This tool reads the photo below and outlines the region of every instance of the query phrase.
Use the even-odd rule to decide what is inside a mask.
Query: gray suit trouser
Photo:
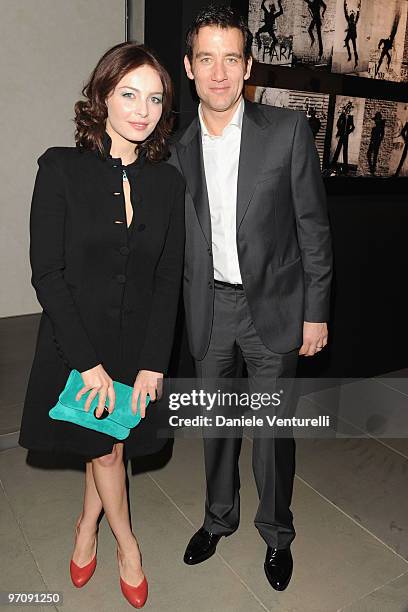
[[[249,392],[255,393],[265,390],[276,377],[294,378],[296,371],[298,349],[285,354],[274,353],[263,344],[256,332],[250,313],[244,290],[227,287],[216,287],[215,293],[213,326],[209,349],[203,360],[195,362],[197,378],[214,378],[237,377],[237,365],[243,359],[247,367]],[[286,548],[294,538],[293,516],[290,510],[295,469],[295,441],[292,437],[258,436],[255,431],[253,439],[252,466],[259,498],[259,503],[254,523],[265,542],[273,548]],[[238,528],[240,514],[240,483],[238,463],[242,440],[242,427],[236,437],[204,437],[204,452],[207,487],[204,526],[207,531],[228,536]]]

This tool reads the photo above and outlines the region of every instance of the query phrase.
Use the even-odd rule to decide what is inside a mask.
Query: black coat
[[[48,416],[66,382],[71,369],[85,371],[101,363],[113,379],[132,386],[139,369],[166,372],[171,352],[182,273],[184,241],[184,180],[175,168],[163,162],[153,163],[143,157],[126,168],[130,182],[133,213],[132,225],[127,229],[124,197],[122,191],[122,160],[110,157],[111,138],[105,133],[105,158],[96,152],[62,147],[49,148],[38,160],[39,166],[32,199],[30,223],[30,258],[32,270],[32,282],[43,310],[34,359],[26,395],[19,443],[26,448],[77,453],[89,457],[109,453],[116,439],[72,424],[54,421]],[[157,403],[148,408],[145,420],[133,430],[125,443],[127,457],[155,452],[166,442],[156,436],[158,407]]]

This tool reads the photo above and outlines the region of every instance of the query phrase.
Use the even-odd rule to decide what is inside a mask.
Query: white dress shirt
[[[244,108],[244,100],[242,99],[230,122],[224,129],[222,135],[214,136],[209,133],[204,121],[200,104],[198,111],[201,129],[203,157],[211,220],[213,261],[214,267],[214,279],[230,283],[242,283],[237,250],[236,233],[237,185],[242,123]]]

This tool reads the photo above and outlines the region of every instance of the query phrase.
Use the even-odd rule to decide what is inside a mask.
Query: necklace
[[[126,172],[125,168],[123,166],[123,181],[128,182],[129,180],[127,175]]]

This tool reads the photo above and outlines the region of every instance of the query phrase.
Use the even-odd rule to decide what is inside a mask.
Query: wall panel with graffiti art
[[[385,178],[408,177],[408,0],[250,0],[245,3],[248,14],[248,24],[253,36],[252,52],[255,60],[255,77],[247,88],[247,96],[257,102],[296,109],[305,112],[314,136],[324,176],[372,177]]]
[[[309,124],[312,130],[318,152],[320,157],[322,169],[324,165],[324,154],[329,101],[329,96],[324,94],[319,94],[292,90],[273,88],[256,87],[253,93],[252,99],[257,102],[270,105],[304,111],[308,119]]]
[[[346,96],[336,96],[332,122],[328,123],[330,100],[330,95],[276,88],[257,87],[248,89],[247,96],[255,102],[304,111],[313,134],[321,162],[322,170],[326,176],[335,175],[389,177],[408,176],[408,104],[391,101],[368,99]]]
[[[336,24],[333,54],[332,71],[370,78],[382,79],[399,82],[407,81],[408,41],[407,19],[408,9],[408,0],[337,0]]]
[[[401,82],[408,80],[408,0],[248,0],[248,24],[253,36],[253,55],[256,60],[265,63],[290,66],[301,64],[306,65],[323,66],[334,72]]]

